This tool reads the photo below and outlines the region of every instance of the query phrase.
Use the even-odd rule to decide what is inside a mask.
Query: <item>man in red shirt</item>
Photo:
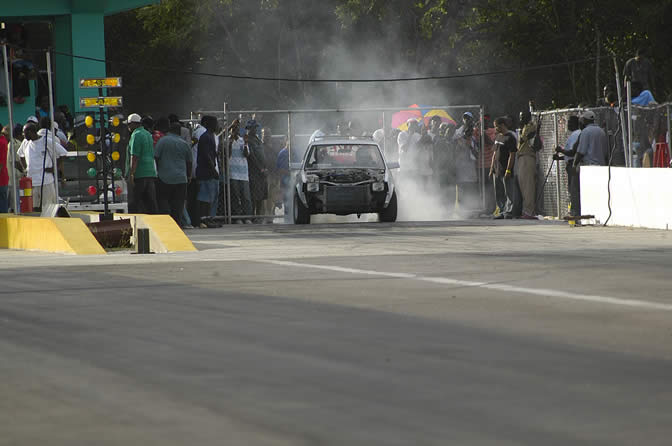
[[[8,190],[9,178],[7,166],[8,158],[8,141],[4,134],[0,133],[0,213],[8,213]],[[4,127],[0,123],[0,128]]]

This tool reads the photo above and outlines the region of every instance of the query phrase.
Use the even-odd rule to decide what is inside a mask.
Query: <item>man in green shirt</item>
[[[182,126],[177,122],[171,124],[167,134],[159,140],[155,148],[155,156],[157,163],[158,179],[158,192],[159,208],[162,213],[169,213],[179,226],[185,203],[187,191],[187,185],[191,180],[193,158],[191,148],[181,137]]]
[[[131,136],[129,140],[127,151],[127,177],[130,185],[133,189],[133,196],[135,204],[136,212],[141,213],[156,214],[158,211],[156,196],[156,183],[157,173],[154,158],[154,151],[152,135],[142,126],[140,115],[134,113],[128,116],[127,123]]]

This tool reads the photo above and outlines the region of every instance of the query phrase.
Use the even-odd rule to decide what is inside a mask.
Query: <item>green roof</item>
[[[2,0],[2,15],[4,18],[13,17],[20,17],[68,15],[75,13],[101,13],[106,15],[110,15],[152,4],[159,3],[159,0],[32,0],[28,2],[24,0]]]

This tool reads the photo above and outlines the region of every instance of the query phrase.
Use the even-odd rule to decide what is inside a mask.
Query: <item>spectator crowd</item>
[[[129,212],[169,214],[183,228],[221,226],[221,215],[231,215],[234,223],[271,223],[278,209],[288,209],[287,191],[291,188],[290,155],[287,138],[274,142],[270,127],[263,127],[255,115],[225,123],[207,114],[199,122],[181,121],[175,113],[155,120],[150,116],[131,113],[125,121],[129,138],[123,161]],[[493,120],[486,114],[480,122],[470,111],[464,112],[459,123],[441,116],[408,120],[398,128],[380,128],[370,132],[356,120],[321,126],[310,139],[330,134],[346,137],[371,137],[385,152],[386,158],[400,161],[399,176],[416,184],[418,193],[438,195],[444,208],[461,209],[498,219],[537,219],[546,178],[540,170],[539,154],[543,147],[540,118],[524,109],[515,119],[507,114]],[[51,135],[48,98],[42,98],[34,116],[12,129],[0,126],[0,213],[19,207],[19,196],[10,192],[24,175],[32,179],[34,209],[38,211],[47,205],[58,202],[56,181],[65,181],[62,160],[69,150],[75,150],[73,117],[62,107],[54,114],[55,135]],[[590,109],[568,117],[564,147],[556,147],[554,159],[565,164],[571,216],[581,215],[579,171],[585,165],[625,165],[625,151],[614,129],[619,127],[618,98],[613,87],[605,86],[603,107],[613,112],[599,115]],[[663,120],[659,119],[652,125],[642,127],[644,120],[633,121],[633,166],[669,165],[669,142]],[[624,66],[624,86],[631,85],[632,104],[644,107],[656,104],[651,91],[654,87],[653,69],[642,50]],[[9,140],[13,140],[16,162],[11,166]],[[485,185],[483,202],[479,191],[481,182]]]

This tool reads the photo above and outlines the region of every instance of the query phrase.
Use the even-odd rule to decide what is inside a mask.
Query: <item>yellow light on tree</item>
[[[114,151],[113,153],[112,151],[111,157],[113,161],[118,161],[120,158],[120,153],[118,151]]]
[[[87,115],[85,118],[85,124],[87,128],[91,128],[93,126],[94,122],[93,117]]]
[[[120,125],[120,121],[118,117],[116,117],[116,116],[112,118],[112,124],[114,127],[118,127]]]
[[[119,133],[115,133],[114,135],[113,133],[112,139],[114,143],[119,143],[120,141],[120,135]]]
[[[86,140],[89,145],[93,145],[95,142],[95,136],[93,134],[89,134],[86,136]]]
[[[90,162],[94,162],[96,158],[96,156],[94,152],[88,152],[87,155],[87,160]]]

